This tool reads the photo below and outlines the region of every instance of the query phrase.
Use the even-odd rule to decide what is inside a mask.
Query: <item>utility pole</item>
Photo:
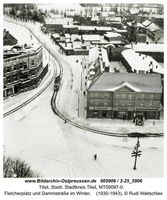
[[[142,151],[139,150],[140,145],[139,138],[138,136],[137,143],[138,144],[136,144],[132,153],[131,157],[135,157],[134,168],[132,169],[136,170],[137,160],[138,155],[140,157]]]

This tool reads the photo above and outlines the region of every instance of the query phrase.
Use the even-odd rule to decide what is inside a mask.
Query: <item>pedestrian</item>
[[[65,125],[66,123],[66,118],[64,121]]]
[[[97,158],[97,154],[94,155],[94,160],[98,159]]]

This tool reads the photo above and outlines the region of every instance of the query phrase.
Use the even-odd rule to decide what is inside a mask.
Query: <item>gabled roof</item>
[[[114,88],[112,88],[112,91],[116,91],[122,88],[126,87],[135,92],[140,92],[140,90],[132,85],[132,84],[125,82],[124,82],[118,86]]]
[[[162,89],[161,82],[161,76],[158,74],[148,74],[150,73],[145,74],[127,73],[116,73],[104,72],[101,76],[92,83],[89,88],[88,91],[113,91],[113,92],[125,86],[136,92],[140,92],[138,91],[144,92],[161,93]]]
[[[152,23],[153,22],[148,21],[150,20],[146,20],[142,22],[142,24],[145,28],[146,27]]]
[[[164,73],[164,71],[161,65],[150,56],[146,56],[146,55],[140,53],[136,53],[134,50],[130,49],[127,49],[121,52],[121,53],[125,60],[127,61],[131,68],[134,73],[134,70],[147,72],[151,72],[150,71],[151,68],[153,70],[151,71],[162,74]]]
[[[160,27],[153,23],[151,23],[151,24],[147,26],[147,29],[152,32],[162,29]]]

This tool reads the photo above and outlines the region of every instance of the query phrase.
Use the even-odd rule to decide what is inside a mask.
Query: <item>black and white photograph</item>
[[[133,3],[100,2],[94,3],[60,3],[36,3],[20,3],[16,2],[3,3],[3,24],[2,28],[3,34],[3,62],[3,139],[2,143],[3,147],[3,179],[8,178],[14,179],[19,178],[62,178],[66,179],[91,178],[164,178],[164,172],[164,33],[164,6],[163,1],[148,3],[141,3],[137,1]]]

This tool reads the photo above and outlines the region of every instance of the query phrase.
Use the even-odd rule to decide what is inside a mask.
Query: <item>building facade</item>
[[[104,72],[96,82],[92,84],[89,88],[87,92],[87,118],[106,118],[131,119],[135,116],[141,115],[146,119],[159,119],[160,115],[160,106],[162,91],[161,80],[160,75],[156,74],[135,74],[129,73],[123,74],[106,73]]]
[[[47,64],[44,68],[43,65],[43,47],[41,46],[36,48],[35,47],[32,51],[31,49],[27,51],[23,52],[16,52],[18,53],[12,56],[10,55],[12,54],[4,54],[3,65],[3,97],[6,98],[20,93],[26,91],[36,88],[38,86],[48,70],[48,66]]]

